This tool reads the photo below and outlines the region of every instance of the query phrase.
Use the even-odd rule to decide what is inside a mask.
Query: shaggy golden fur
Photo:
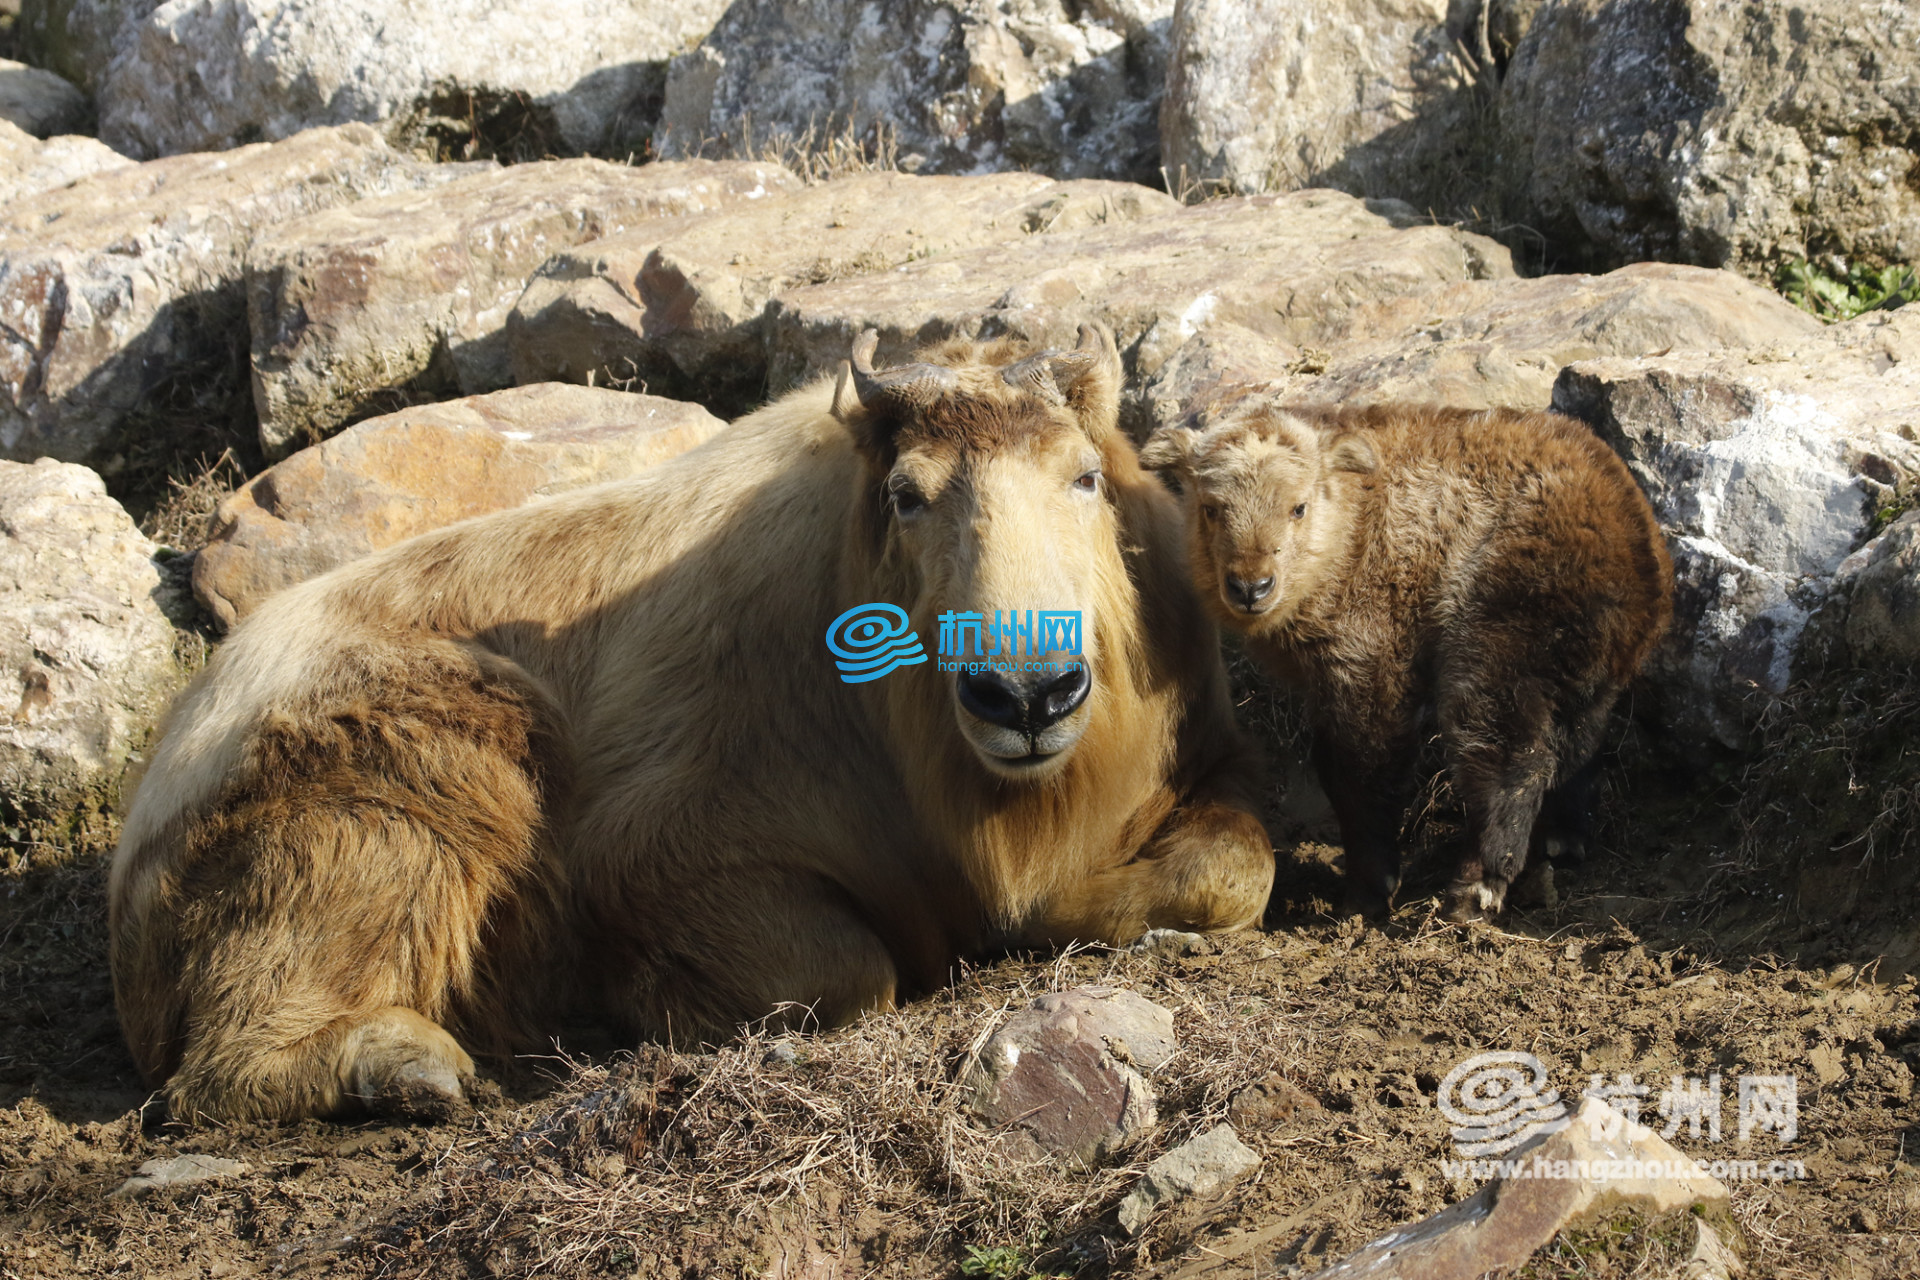
[[[1249,650],[1274,673],[1305,688],[1311,706],[1317,769],[1341,824],[1352,905],[1372,911],[1386,906],[1399,883],[1398,831],[1410,796],[1422,709],[1434,710],[1470,827],[1470,849],[1449,892],[1449,916],[1460,919],[1496,914],[1530,853],[1578,855],[1589,835],[1594,761],[1609,710],[1669,624],[1673,571],[1649,505],[1620,460],[1583,425],[1551,414],[1414,407],[1285,410],[1248,400],[1198,429],[1164,428],[1142,450],[1143,463],[1176,473],[1184,490],[1192,575],[1213,616],[1248,637]]]
[[[598,1016],[631,1036],[718,1037],[770,1012],[831,1025],[945,981],[955,957],[1002,942],[1128,941],[1152,925],[1227,930],[1256,920],[1271,886],[1272,848],[1252,809],[1258,763],[1233,725],[1213,627],[1194,603],[1183,568],[1178,511],[1115,426],[1120,365],[1109,336],[1090,334],[1080,353],[1022,364],[1039,378],[1014,387],[1001,373],[1020,351],[957,344],[929,354],[954,385],[921,404],[813,384],[747,417],[698,449],[645,475],[429,533],[281,594],[236,631],[173,711],[129,816],[112,873],[112,964],[122,1022],[137,1061],[180,1118],[326,1115],[362,1108],[428,1115],[460,1106],[474,1053],[540,1043],[564,1010]],[[1081,608],[1092,688],[1071,715],[1025,739],[972,718],[933,660],[863,685],[842,684],[823,641],[830,620],[869,600],[901,604],[930,650],[944,609]]]

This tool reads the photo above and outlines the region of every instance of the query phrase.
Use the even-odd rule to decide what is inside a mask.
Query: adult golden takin
[[[476,1054],[540,1043],[562,1015],[596,1018],[627,1036],[722,1037],[768,1014],[833,1026],[945,981],[957,956],[1006,943],[1126,942],[1151,926],[1233,930],[1262,914],[1273,873],[1272,847],[1254,809],[1258,760],[1233,723],[1213,625],[1195,605],[1183,568],[1178,510],[1115,426],[1120,366],[1110,335],[1090,328],[1071,352],[951,343],[879,372],[869,332],[839,376],[795,391],[651,473],[429,533],[282,593],[239,628],[173,710],[129,814],[111,876],[112,965],[121,1020],[136,1061],[180,1119],[446,1113],[463,1105]],[[837,642],[909,643],[886,612],[859,622],[867,604],[891,605],[930,643],[940,614],[1045,609],[1081,615],[1077,655],[1063,639],[1013,671],[924,660],[848,682],[826,640],[833,623],[856,611]]]

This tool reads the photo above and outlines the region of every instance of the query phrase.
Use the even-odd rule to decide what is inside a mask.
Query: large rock
[[[1569,363],[1607,356],[1646,356],[1679,351],[1719,352],[1810,340],[1822,332],[1822,325],[1772,292],[1729,272],[1648,262],[1599,276],[1557,275],[1525,280],[1452,284],[1421,294],[1392,298],[1364,309],[1341,339],[1321,377],[1295,387],[1294,398],[1361,402],[1422,400],[1474,408],[1504,406],[1544,410],[1560,370]]]
[[[87,125],[91,113],[91,104],[83,92],[59,76],[45,70],[0,58],[0,119],[40,138],[78,132]]]
[[[1454,50],[1463,31],[1449,29],[1449,0],[1341,0],[1331,5],[1293,0],[1181,0],[1174,16],[1161,128],[1162,161],[1170,181],[1251,193],[1328,185],[1360,194],[1405,197],[1422,204],[1454,178],[1458,134],[1470,123],[1470,72]]]
[[[576,0],[560,6],[539,0],[501,0],[451,9],[432,0],[171,0],[131,24],[98,91],[102,138],[130,155],[155,156],[284,138],[311,127],[359,121],[379,125],[404,146],[423,142],[470,156],[477,149],[523,157],[589,153],[620,157],[645,150],[665,86],[666,60],[704,35],[725,6],[725,0]]]
[[[1546,408],[1559,371],[1570,362],[1611,355],[1653,355],[1678,350],[1715,352],[1806,339],[1823,331],[1818,321],[1735,273],[1661,264],[1640,264],[1601,276],[1557,275],[1532,279],[1458,282],[1385,299],[1358,309],[1347,327],[1310,356],[1289,344],[1231,325],[1215,325],[1193,335],[1156,371],[1141,393],[1148,429],[1190,420],[1248,395],[1269,394],[1293,403],[1425,401],[1464,407]]]
[[[542,268],[514,309],[508,330],[516,381],[640,379],[651,389],[740,413],[759,401],[767,382],[764,316],[769,299],[792,288],[826,280],[866,278],[913,261],[939,258],[976,246],[1022,240],[1032,234],[1127,221],[1175,207],[1171,197],[1137,185],[1099,181],[1055,182],[1031,173],[964,178],[877,173],[837,179],[779,199],[735,207],[715,216],[654,225],[558,254]]]
[[[1338,1263],[1313,1274],[1313,1280],[1467,1280],[1522,1264],[1561,1232],[1597,1223],[1603,1216],[1627,1211],[1653,1217],[1697,1207],[1725,1219],[1729,1200],[1727,1188],[1657,1134],[1589,1097],[1564,1130],[1536,1136],[1504,1158],[1525,1172],[1496,1178],[1474,1195],[1425,1220],[1395,1229]]]
[[[1172,1057],[1176,1044],[1171,1013],[1129,991],[1092,986],[1043,996],[1007,1020],[986,1042],[961,1086],[970,1093],[969,1111],[986,1125],[1020,1130],[1042,1151],[1090,1166],[1142,1138],[1157,1122],[1155,1095],[1146,1077]]]
[[[1509,65],[1500,95],[1509,185],[1518,219],[1544,233],[1568,258],[1601,267],[1650,258],[1763,271],[1782,257],[1834,253],[1876,261],[1920,260],[1920,188],[1911,177],[1920,161],[1920,7],[1872,0],[1831,0],[1817,5],[1747,4],[1731,0],[1671,0],[1653,5],[1609,0],[1550,0],[1540,8]]]
[[[214,518],[209,544],[195,557],[193,590],[223,627],[234,625],[272,593],[371,552],[456,521],[567,490],[631,475],[703,442],[724,425],[696,405],[606,390],[547,383],[410,409],[363,422],[270,468],[223,501]]]
[[[0,809],[10,821],[62,820],[76,808],[91,808],[111,798],[122,772],[180,682],[175,630],[168,617],[184,604],[154,559],[155,550],[90,470],[48,459],[32,465],[0,461],[0,706]]]
[[[92,138],[65,134],[43,141],[4,120],[0,120],[0,205],[9,205],[98,172],[125,167],[134,163]]]
[[[1729,354],[1594,360],[1564,370],[1553,392],[1553,408],[1590,422],[1626,457],[1669,537],[1677,575],[1675,642],[1657,654],[1651,666],[1664,696],[1663,718],[1681,733],[1741,747],[1765,701],[1811,670],[1818,656],[1804,644],[1809,619],[1830,599],[1839,568],[1876,530],[1881,514],[1920,485],[1920,309],[1865,315],[1794,343]]]
[[[97,92],[114,54],[123,43],[133,24],[160,6],[163,0],[21,0],[16,29],[21,50],[36,65],[48,68],[89,93]]]
[[[0,212],[0,456],[28,460],[44,454],[115,470],[130,416],[167,380],[191,368],[200,376],[243,377],[233,357],[244,350],[243,256],[250,242],[278,223],[363,197],[436,184],[458,175],[449,166],[427,166],[395,152],[369,126],[352,125],[215,155],[192,155],[96,173],[73,184],[6,205]]]
[[[905,168],[964,174],[1019,167],[1063,177],[1099,177],[1151,182],[1158,176],[1157,107],[1164,77],[1166,29],[1174,6],[1170,0],[908,0],[878,6],[862,0],[737,0],[701,46],[672,63],[660,142],[668,154],[693,154],[706,144],[758,145],[768,138],[890,130]]]
[[[1398,202],[1368,202],[1330,191],[1219,200],[1116,226],[1097,226],[905,265],[883,275],[795,289],[775,299],[770,308],[770,384],[776,392],[836,366],[863,327],[880,331],[880,359],[897,359],[919,344],[949,336],[1011,336],[1071,346],[1078,322],[1100,319],[1113,327],[1133,378],[1150,378],[1191,336],[1217,326],[1234,325],[1272,342],[1301,346],[1332,341],[1368,303],[1464,280],[1514,278],[1510,253],[1493,241],[1451,228],[1424,225]]]
[[[578,159],[519,165],[474,174],[429,192],[412,192],[336,207],[268,229],[248,254],[248,306],[252,337],[252,376],[262,444],[270,459],[326,436],[363,413],[370,400],[397,389],[437,396],[483,393],[512,385],[504,328],[508,314],[535,269],[554,252],[675,215],[705,214],[799,188],[799,180],[778,165],[753,162],[686,162],[633,167]]]

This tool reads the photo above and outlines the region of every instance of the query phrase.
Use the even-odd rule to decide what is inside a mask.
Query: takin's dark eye
[[[1307,509],[1307,503],[1301,502],[1292,509],[1292,518],[1297,520],[1303,517]]]
[[[1200,508],[1200,512],[1203,517],[1208,520],[1212,520],[1217,519],[1219,512],[1219,507],[1211,504],[1203,504]]]
[[[909,517],[916,515],[925,509],[927,502],[925,496],[909,482],[900,481],[890,486],[888,493],[889,502],[896,516]]]
[[[1073,483],[1076,489],[1089,493],[1097,491],[1102,472],[1097,468],[1081,474]]]

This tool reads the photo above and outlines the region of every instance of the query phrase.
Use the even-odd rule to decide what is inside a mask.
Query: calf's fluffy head
[[[1241,631],[1257,631],[1284,623],[1325,583],[1344,558],[1351,541],[1358,487],[1378,467],[1374,450],[1362,433],[1329,430],[1308,419],[1261,402],[1237,407],[1197,428],[1174,426],[1159,429],[1141,451],[1141,465],[1174,476],[1181,491],[1196,589],[1222,623]]]

